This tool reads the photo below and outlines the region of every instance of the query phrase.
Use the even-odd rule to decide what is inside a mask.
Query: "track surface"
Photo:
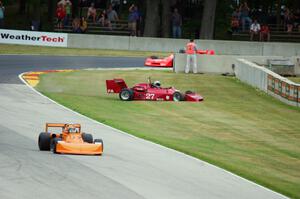
[[[201,161],[140,139],[128,135],[67,110],[34,92],[18,80],[17,75],[22,72],[35,70],[95,67],[121,66],[142,66],[144,59],[136,58],[55,57],[35,56],[0,56],[0,175],[0,198],[11,199],[26,198],[30,199],[37,198],[126,198],[130,199],[141,198],[165,199],[170,198],[193,198],[285,198],[283,196],[261,187]],[[45,122],[77,122],[83,124],[83,130],[93,134],[95,138],[104,138],[104,156],[55,155],[50,152],[39,152],[36,141],[38,134],[43,130]]]

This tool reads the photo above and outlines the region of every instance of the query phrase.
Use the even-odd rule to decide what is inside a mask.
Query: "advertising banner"
[[[67,47],[68,38],[68,34],[64,33],[52,33],[46,32],[26,31],[10,30],[4,29],[0,29],[0,43],[7,44],[12,44],[29,45],[44,46],[63,47]]]

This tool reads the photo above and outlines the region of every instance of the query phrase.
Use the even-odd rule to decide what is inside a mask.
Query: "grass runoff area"
[[[216,165],[293,198],[300,198],[300,128],[299,123],[300,109],[286,105],[262,92],[242,83],[237,78],[211,75],[176,74],[170,71],[140,70],[125,71],[103,70],[87,71],[83,70],[66,73],[54,73],[41,76],[41,81],[37,87],[39,91],[60,103],[78,112],[103,123],[137,136],[188,154]],[[204,96],[205,101],[200,103],[182,102],[156,102],[134,101],[128,102],[120,101],[118,95],[106,94],[105,80],[112,78],[124,78],[128,86],[142,82],[146,82],[149,75],[154,80],[160,80],[163,87],[174,86],[182,91],[193,90]]]
[[[0,44],[0,55],[3,54],[21,54],[28,55],[26,54],[35,55],[47,55],[68,56],[116,56],[137,57],[145,57],[153,55],[160,56],[166,56],[170,54],[171,53],[165,52],[161,52],[139,51],[135,51],[115,50],[111,50],[89,49],[78,49],[74,48],[52,47],[46,47],[36,46],[20,45]]]

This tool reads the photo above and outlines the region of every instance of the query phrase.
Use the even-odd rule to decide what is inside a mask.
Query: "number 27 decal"
[[[151,100],[153,100],[155,95],[156,94],[150,93],[146,93],[146,99]]]

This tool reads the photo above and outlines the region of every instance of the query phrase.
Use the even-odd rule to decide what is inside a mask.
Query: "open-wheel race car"
[[[138,100],[161,101],[189,101],[196,102],[203,101],[203,97],[196,93],[191,91],[187,91],[183,93],[173,87],[162,88],[159,81],[151,82],[150,77],[148,83],[143,83],[135,84],[132,88],[128,88],[124,80],[120,79],[106,80],[107,93],[115,93],[119,94],[119,98],[124,101]]]
[[[48,151],[52,150],[54,152],[52,153],[73,154],[100,155],[103,153],[103,149],[104,147],[102,139],[97,139],[93,140],[93,136],[91,134],[83,133],[81,131],[81,124],[74,124],[52,123],[46,123],[45,132],[39,133],[38,144],[40,151]],[[48,128],[61,128],[61,132],[59,133],[50,132]]]
[[[170,54],[169,56],[162,58],[156,57],[158,56],[153,56],[146,58],[145,62],[144,63],[145,66],[156,67],[167,67],[172,68],[173,66],[174,54]],[[197,49],[196,54],[211,55],[215,55],[215,51],[213,50],[198,50]],[[186,50],[182,49],[178,52],[181,53],[185,53],[185,51]]]

